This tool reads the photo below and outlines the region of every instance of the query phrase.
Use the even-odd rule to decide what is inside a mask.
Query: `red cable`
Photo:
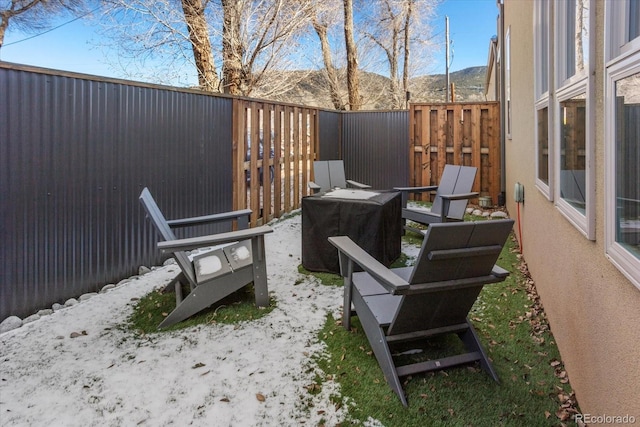
[[[519,248],[521,255],[523,251],[523,245],[522,236],[521,225],[520,208],[520,204],[518,201],[517,206],[518,225],[519,239],[520,237]]]

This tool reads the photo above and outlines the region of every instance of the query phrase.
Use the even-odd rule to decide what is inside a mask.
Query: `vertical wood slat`
[[[290,106],[284,107],[283,116],[284,121],[283,130],[284,133],[283,138],[285,142],[284,146],[284,209],[287,210],[290,205],[291,207],[291,193],[292,187],[291,178],[291,164],[292,160],[291,155],[292,146],[291,141],[291,120],[292,112]]]
[[[282,117],[283,111],[282,106],[276,105],[273,112],[274,116],[274,124],[273,128],[274,136],[273,142],[274,146],[274,157],[273,161],[274,167],[274,216],[279,218],[282,214],[282,186],[283,174],[282,147],[283,140],[281,127],[282,125]]]
[[[252,211],[251,220],[251,224],[258,224],[258,218],[260,213],[259,174],[258,166],[259,140],[259,129],[260,125],[259,120],[259,107],[258,103],[254,101],[249,103],[248,107],[250,112],[250,121],[251,125],[247,136],[248,136],[250,144],[250,179],[249,183],[250,187],[250,208]]]
[[[267,222],[273,218],[272,211],[274,204],[272,200],[272,171],[275,172],[274,163],[271,152],[275,154],[275,150],[272,150],[272,114],[273,104],[264,104],[262,114],[262,138],[263,144],[261,188],[263,192],[261,200],[263,201],[261,204],[263,215],[263,222]]]
[[[455,104],[452,113],[452,122],[451,131],[453,147],[454,149],[453,154],[453,158],[454,164],[464,164],[464,156],[462,148],[463,147],[464,129],[464,123],[462,120],[462,115],[463,107],[459,104]]]
[[[415,172],[417,169],[417,165],[421,165],[421,161],[416,159],[417,156],[422,156],[422,152],[417,152],[413,147],[421,146],[423,142],[418,139],[420,135],[419,129],[419,125],[422,112],[420,109],[415,109],[410,112],[412,115],[409,120],[409,135],[410,139],[409,144],[409,178],[410,182],[416,181]]]
[[[301,124],[302,138],[301,143],[302,147],[301,182],[301,198],[307,188],[307,172],[310,156],[309,152],[311,148],[309,143],[308,124],[308,118],[309,110],[306,108],[301,108]]]
[[[439,108],[437,117],[438,121],[438,139],[436,143],[437,151],[436,174],[432,173],[430,177],[427,177],[428,181],[428,185],[437,185],[439,182],[439,178],[442,174],[444,167],[447,162],[447,154],[446,152],[448,140],[448,109],[445,105],[445,108]]]
[[[500,194],[502,178],[500,139],[500,119],[499,114],[489,114],[491,121],[488,137],[489,152],[488,156],[490,161],[489,162],[490,173],[489,194],[492,198],[493,202],[497,203],[497,198],[496,194]],[[492,153],[498,154],[493,157]]]
[[[240,153],[244,152],[243,143],[244,133],[243,129],[244,115],[244,106],[242,101],[238,99],[233,99],[232,137],[233,175],[233,190],[232,194],[233,204],[233,209],[237,210],[246,207],[246,182],[244,178],[244,157]]]
[[[481,134],[481,116],[482,112],[480,106],[474,105],[471,108],[471,144],[472,154],[471,152],[472,165],[478,165],[478,168],[482,163],[481,156],[482,158],[481,150],[482,146],[481,141],[482,141]],[[481,189],[481,179],[476,179],[472,190],[479,193]]]
[[[500,185],[500,160],[499,103],[495,102],[482,103],[416,104],[410,104],[409,124],[411,138],[409,186],[417,186],[438,185],[445,164],[450,163],[478,167],[478,172],[473,190],[489,196],[496,204],[501,190]],[[464,110],[464,120],[461,119]]]
[[[318,110],[311,108],[285,105],[267,101],[243,100],[234,100],[236,117],[233,119],[235,148],[234,153],[234,210],[248,207],[252,210],[251,221],[252,226],[263,224],[285,212],[289,212],[300,207],[300,198],[308,193],[307,185],[311,172],[310,161],[316,157],[318,141]],[[262,156],[259,155],[262,142]]]
[[[293,171],[294,175],[293,186],[293,191],[294,197],[292,201],[292,205],[295,210],[299,207],[299,202],[300,186],[299,182],[300,170],[300,127],[299,123],[300,111],[299,107],[293,107],[293,121],[292,125],[293,135],[293,150],[294,157]]]

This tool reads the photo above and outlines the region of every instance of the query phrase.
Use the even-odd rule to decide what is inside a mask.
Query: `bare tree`
[[[387,58],[389,69],[390,92],[393,98],[393,106],[398,109],[400,102],[399,75],[398,77],[401,36],[404,31],[405,20],[404,17],[405,0],[379,0],[375,5],[375,14],[379,17],[374,20],[379,24],[371,27],[371,31],[365,30],[365,34],[376,44],[383,50]]]
[[[328,34],[330,26],[337,21],[335,4],[329,1],[326,1],[321,4],[315,4],[313,9],[311,18],[313,27],[320,41],[324,68],[328,82],[330,99],[335,109],[340,110],[345,110],[346,106],[340,94],[340,86],[338,76],[338,71],[335,67],[333,62],[331,45]]]
[[[413,0],[409,0],[407,4],[406,12],[404,22],[404,43],[403,66],[402,88],[405,93],[405,99],[408,100],[408,96],[407,98],[406,95],[408,91],[409,77],[410,55],[410,45],[411,26],[414,2]]]
[[[307,29],[313,2],[306,0],[245,0],[242,14],[240,46],[242,47],[242,74],[241,91],[243,95],[249,95],[258,90],[261,96],[270,97],[291,87],[294,82],[283,79],[274,70],[282,71],[290,70],[295,62],[295,57],[298,53],[298,36]],[[237,1],[243,4],[243,0]]]
[[[200,87],[210,90],[221,90],[226,93],[248,96],[259,89],[262,96],[280,92],[292,83],[283,79],[279,82],[275,79],[273,70],[286,70],[296,50],[296,35],[308,26],[309,0],[181,0],[180,6],[171,0],[106,0],[114,6],[111,12],[113,20],[109,28],[115,37],[116,43],[124,54],[139,58],[153,58],[155,64],[165,64],[166,68],[179,68],[179,62],[192,64],[197,69]],[[221,64],[222,72],[221,85],[217,80],[215,63]]]
[[[349,99],[349,104],[350,110],[359,110],[361,103],[359,88],[359,81],[358,58],[357,48],[354,37],[353,4],[353,0],[343,0],[344,18],[344,23],[345,41],[347,60],[347,83]]]
[[[12,0],[0,2],[0,48],[2,47],[6,31],[10,23],[18,29],[26,32],[43,30],[49,27],[52,18],[62,13],[83,13],[83,6],[84,2],[80,0]]]
[[[210,59],[200,46],[209,40],[198,26],[204,21],[209,29],[208,2],[203,3],[201,8],[197,7],[196,0],[182,0],[178,2],[167,0],[158,1],[148,0],[103,0],[104,12],[100,20],[105,47],[115,50],[115,54],[106,57],[113,67],[121,70],[130,78],[144,78],[160,83],[179,82],[183,84],[193,84],[194,69],[200,87],[217,91],[217,75],[214,52],[210,44],[209,51]]]
[[[218,91],[219,80],[217,76],[205,13],[205,4],[200,0],[181,0],[182,7],[189,34],[189,38],[193,53],[194,60],[198,75],[198,80],[200,88],[206,91],[213,92]]]
[[[243,77],[243,64],[244,50],[241,37],[241,26],[243,2],[235,0],[221,0],[223,11],[222,44],[223,66],[223,92],[235,95],[242,95]]]
[[[427,49],[430,32],[429,20],[434,12],[439,0],[379,0],[375,2],[362,2],[361,9],[364,18],[362,29],[364,35],[383,53],[384,61],[389,71],[390,91],[394,108],[402,108],[405,100],[405,94],[408,90],[410,73],[413,65],[410,57],[411,45],[420,45],[422,52]],[[402,73],[402,79],[400,79],[400,69]]]

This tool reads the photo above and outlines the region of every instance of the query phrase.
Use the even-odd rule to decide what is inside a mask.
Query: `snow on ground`
[[[164,287],[179,270],[175,264],[161,267],[80,303],[0,335],[0,426],[201,426],[318,425],[323,419],[326,425],[334,425],[343,420],[348,404],[337,410],[328,397],[340,389],[330,382],[325,383],[320,394],[310,395],[305,388],[315,379],[313,355],[323,351],[323,346],[316,338],[329,313],[339,317],[343,289],[320,285],[315,278],[299,274],[297,268],[301,261],[301,216],[297,215],[273,224],[274,232],[266,236],[269,291],[277,302],[274,310],[263,318],[236,325],[205,325],[177,331],[140,337],[122,327],[132,312],[134,301],[154,289]]]

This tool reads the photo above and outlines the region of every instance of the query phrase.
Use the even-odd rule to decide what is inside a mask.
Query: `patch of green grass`
[[[298,267],[298,272],[305,275],[312,275],[320,280],[321,283],[326,286],[343,286],[343,279],[340,275],[332,273],[320,272],[312,272],[306,269],[300,264]]]
[[[322,272],[313,272],[306,269],[300,264],[298,267],[298,272],[305,275],[312,275],[320,280],[321,283],[326,286],[342,286],[344,282],[342,277],[338,274]],[[391,268],[403,267],[408,265],[409,258],[402,252],[399,257],[392,263]]]
[[[527,291],[527,277],[520,272],[516,243],[510,238],[497,263],[512,273],[505,282],[485,286],[469,316],[501,380],[499,385],[476,364],[403,378],[409,408],[405,408],[386,382],[357,317],[352,318],[352,331],[345,331],[340,322],[329,316],[320,336],[327,346],[326,356],[318,359],[319,366],[328,377],[340,382],[343,397],[351,402],[348,422],[365,422],[370,416],[388,426],[550,426],[562,424],[556,415],[565,399],[572,394],[568,381],[559,374],[560,356],[549,328],[545,326],[544,313],[532,309],[535,305]],[[422,348],[427,358],[437,358],[451,353],[452,348],[461,347],[455,335],[432,339]]]
[[[170,312],[174,310],[176,303],[174,293],[157,290],[151,292],[139,300],[136,304],[133,312],[129,319],[128,327],[132,330],[145,334],[177,330],[198,325],[219,323],[226,324],[235,324],[240,322],[253,320],[264,316],[272,311],[275,306],[275,302],[272,298],[268,307],[262,308],[256,306],[254,294],[253,285],[248,285],[197,314],[183,321],[158,331],[158,326]],[[183,287],[183,294],[185,298],[189,291],[188,287]]]

